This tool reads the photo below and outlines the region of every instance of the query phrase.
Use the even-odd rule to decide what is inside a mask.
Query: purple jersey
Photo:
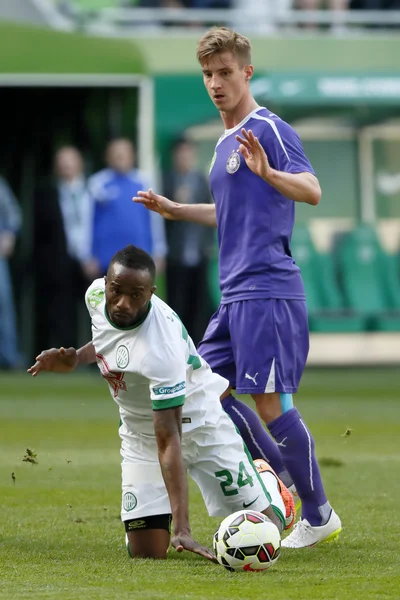
[[[242,128],[251,129],[262,145],[268,157],[270,165],[277,170],[291,173],[314,172],[304,153],[300,139],[291,126],[265,108],[261,107],[253,111],[237,126],[224,132],[217,144],[210,172],[210,186],[215,203],[218,229],[220,283],[223,303],[259,298],[291,299],[304,300],[305,294],[300,272],[291,255],[290,243],[295,217],[295,202],[286,198],[249,169],[238,149],[239,145],[235,138]]]

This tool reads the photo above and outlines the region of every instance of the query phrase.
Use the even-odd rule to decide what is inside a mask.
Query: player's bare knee
[[[277,391],[272,393],[254,394],[253,393],[252,397],[256,404],[257,410],[262,419],[265,423],[269,423],[277,418],[282,415],[282,408],[280,399],[280,395]]]
[[[127,537],[127,547],[128,553],[131,558],[141,558],[164,559],[166,558],[170,540],[171,514],[163,514],[161,515],[153,515],[124,521],[125,529]]]
[[[225,398],[229,396],[232,390],[232,387],[228,387],[223,393],[220,397],[220,401],[222,402]]]
[[[153,559],[162,560],[166,559],[167,555],[167,550],[160,551],[156,549],[151,550],[147,548],[140,548],[135,547],[135,545],[128,542],[128,550],[129,556],[133,559],[141,558],[142,559]]]

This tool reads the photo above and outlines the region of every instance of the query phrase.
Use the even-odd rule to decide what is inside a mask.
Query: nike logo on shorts
[[[258,499],[259,496],[257,496],[254,500],[249,503],[247,503],[243,502],[242,506],[244,507],[242,508],[247,508],[254,504]]]

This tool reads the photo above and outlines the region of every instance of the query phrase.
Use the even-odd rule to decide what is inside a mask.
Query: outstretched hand
[[[72,347],[68,348],[60,347],[59,349],[54,348],[43,351],[36,357],[36,363],[27,370],[35,378],[41,371],[48,371],[64,373],[73,371],[76,367],[78,363],[78,358],[76,349]]]
[[[183,550],[187,550],[197,554],[203,557],[212,562],[217,562],[216,558],[212,551],[204,546],[195,541],[190,535],[185,533],[186,534],[176,535],[171,539],[171,544],[178,552],[182,552]]]
[[[258,138],[254,135],[252,131],[242,128],[241,133],[243,137],[236,135],[236,140],[240,143],[239,150],[244,158],[247,165],[251,171],[262,178],[267,181],[271,173],[272,169],[269,163],[268,158]]]
[[[134,202],[142,204],[150,210],[159,214],[166,219],[173,220],[175,219],[174,212],[175,207],[176,209],[176,203],[163,196],[154,193],[151,188],[147,191],[137,191],[138,196],[131,198]]]

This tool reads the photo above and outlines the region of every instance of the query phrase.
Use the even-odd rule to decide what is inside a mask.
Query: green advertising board
[[[388,105],[399,106],[400,100],[400,68],[398,72],[377,73],[366,75],[358,72],[352,73],[337,73],[315,72],[269,73],[254,80],[252,87],[253,94],[260,99],[282,105],[312,105],[349,106],[357,104],[380,105]]]

